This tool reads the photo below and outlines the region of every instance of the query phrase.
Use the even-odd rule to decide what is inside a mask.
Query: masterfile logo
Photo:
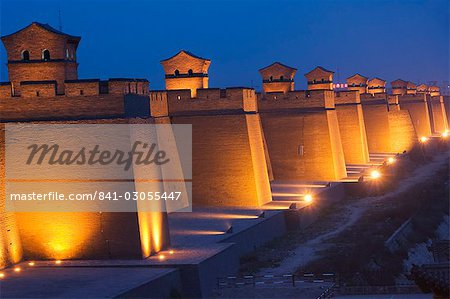
[[[61,211],[110,212],[163,211],[171,212],[182,211],[191,211],[192,157],[192,129],[190,125],[117,124],[6,124],[6,208],[11,211]]]

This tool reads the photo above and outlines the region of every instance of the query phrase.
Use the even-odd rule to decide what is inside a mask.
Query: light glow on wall
[[[372,170],[370,174],[370,177],[373,179],[379,179],[381,177],[381,173],[377,170]]]

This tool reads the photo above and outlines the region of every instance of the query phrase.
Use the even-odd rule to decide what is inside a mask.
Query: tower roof
[[[358,73],[354,74],[354,75],[347,78],[347,79],[360,78],[366,80],[368,80],[368,78]]]
[[[54,28],[48,24],[45,24],[37,22],[34,22],[29,25],[15,32],[1,37],[3,39],[13,36],[23,31],[24,31],[33,26],[36,26],[43,29],[55,34],[65,36],[72,39],[79,40],[81,39],[81,37],[67,34]]]
[[[198,60],[210,61],[210,59],[207,59],[196,55],[188,51],[184,50],[180,50],[178,53],[166,59],[160,61],[163,62],[168,61],[180,55],[184,55],[182,54],[189,56],[193,58],[200,59]]]
[[[391,84],[397,84],[395,83],[403,84],[407,84],[408,82],[404,80],[400,79],[397,79],[393,81],[392,80]]]
[[[326,69],[320,66],[318,66],[309,72],[304,75],[307,76],[314,72],[319,71],[324,72],[330,74],[334,74],[334,72]]]
[[[289,69],[290,70],[295,71],[298,69],[294,68],[293,68],[279,62],[275,62],[263,68],[259,69],[260,72],[265,70],[268,69],[273,68],[271,67],[279,66],[283,68]]]
[[[386,83],[386,80],[384,80],[378,77],[375,77],[371,79],[370,78],[369,82],[374,81],[380,81]]]

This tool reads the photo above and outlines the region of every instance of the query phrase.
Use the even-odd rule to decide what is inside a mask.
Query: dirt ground
[[[339,274],[343,280],[349,283],[374,283],[391,284],[402,270],[402,263],[408,252],[402,251],[392,255],[383,244],[401,224],[412,217],[415,224],[415,240],[411,240],[411,246],[426,239],[439,223],[439,218],[448,213],[449,152],[444,152],[434,156],[424,163],[405,162],[397,176],[401,178],[393,188],[382,195],[360,198],[348,198],[332,206],[324,208],[317,222],[303,231],[293,232],[266,245],[250,255],[242,258],[241,273],[246,274],[251,273],[260,275],[302,272],[334,272]]]

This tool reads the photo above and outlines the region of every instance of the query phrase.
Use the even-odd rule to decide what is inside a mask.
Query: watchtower
[[[286,92],[294,90],[294,77],[297,69],[287,66],[279,62],[275,62],[270,65],[266,67],[259,70],[263,80],[263,93],[272,92]]]
[[[429,88],[429,92],[431,96],[440,96],[440,88],[437,86],[430,86]]]
[[[417,93],[424,94],[429,94],[429,89],[428,85],[424,84],[421,84],[417,86]]]
[[[47,24],[33,22],[32,24],[14,33],[4,36],[1,38],[7,52],[7,67],[13,95],[20,95],[20,86],[22,82],[37,81],[41,81],[56,82],[56,93],[60,94],[64,92],[64,81],[78,79],[77,70],[76,51],[81,38],[78,36],[73,36],[59,31]]]
[[[355,90],[359,92],[360,94],[365,93],[367,93],[368,89],[368,78],[357,73],[357,74],[354,75],[348,78],[347,79],[348,90]]]
[[[334,72],[326,69],[320,66],[319,66],[314,69],[306,74],[304,75],[307,79],[308,86],[308,90],[333,90],[332,83],[333,76]]]
[[[208,88],[208,71],[211,61],[207,59],[197,56],[185,50],[182,50],[175,55],[167,59],[161,61],[165,74],[165,78],[166,90],[190,89],[192,98],[197,96],[197,89]]]
[[[407,94],[416,94],[417,92],[417,88],[416,84],[415,84],[412,82],[408,81],[407,84],[407,91],[406,89]]]
[[[407,88],[408,82],[401,79],[397,79],[397,80],[391,82],[392,90],[392,94],[395,95],[403,95],[407,94]]]
[[[373,78],[368,81],[368,89],[367,87],[368,93],[369,93],[373,95],[379,93],[385,93],[386,91],[386,81],[379,78]]]

